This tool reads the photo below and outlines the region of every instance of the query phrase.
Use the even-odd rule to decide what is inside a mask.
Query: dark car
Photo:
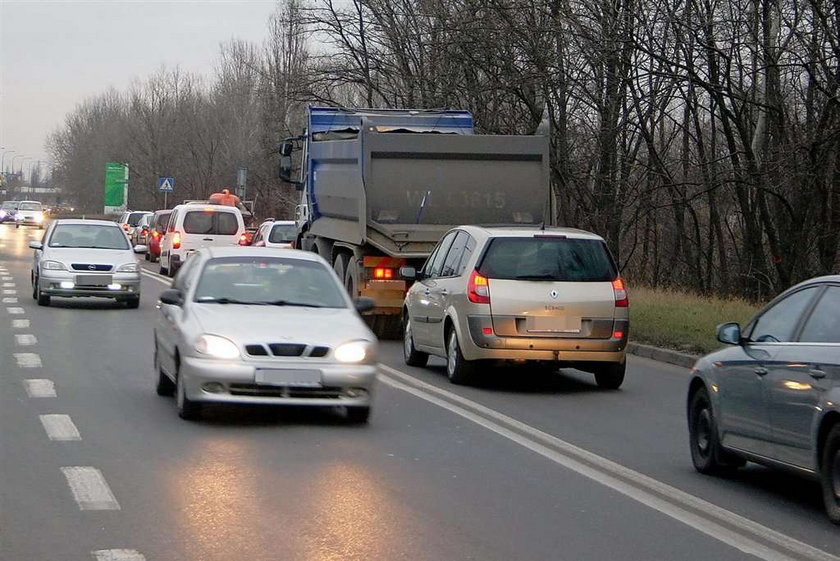
[[[718,339],[730,346],[700,359],[692,370],[687,407],[691,456],[695,468],[703,474],[719,473],[735,469],[750,461],[782,469],[819,480],[828,517],[834,524],[840,524],[840,276],[828,276],[806,281],[784,292],[761,311],[742,329],[736,322],[718,326]]]

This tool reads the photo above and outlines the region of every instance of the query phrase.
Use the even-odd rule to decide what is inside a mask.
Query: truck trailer
[[[461,110],[399,110],[308,107],[306,129],[301,136],[284,140],[281,149],[280,178],[295,184],[302,196],[295,212],[298,235],[296,247],[317,253],[328,260],[352,297],[365,296],[375,299],[376,307],[366,318],[379,338],[400,337],[401,313],[408,283],[397,274],[401,266],[410,265],[419,269],[443,234],[452,227],[464,224],[535,226],[552,224],[554,214],[549,177],[549,138],[545,136],[475,134],[472,114]],[[292,154],[300,150],[298,172],[293,174]]]

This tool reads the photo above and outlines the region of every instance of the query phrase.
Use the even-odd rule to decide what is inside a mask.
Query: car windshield
[[[35,211],[40,211],[42,207],[40,203],[21,203],[18,210]]]
[[[479,272],[488,278],[503,279],[590,282],[612,281],[617,277],[616,269],[604,243],[600,240],[574,239],[557,236],[545,236],[529,238],[522,237],[493,239],[479,266]]]
[[[285,243],[294,241],[296,237],[296,229],[294,224],[277,224],[272,227],[269,237],[269,242],[274,243]]]
[[[347,306],[342,287],[335,280],[327,268],[316,262],[296,259],[253,257],[230,257],[212,259],[206,264],[200,276],[194,298],[195,302],[227,304],[234,303],[267,305],[342,308]]]
[[[49,247],[60,248],[82,248],[128,250],[129,246],[124,234],[118,227],[98,224],[57,224],[50,237]]]

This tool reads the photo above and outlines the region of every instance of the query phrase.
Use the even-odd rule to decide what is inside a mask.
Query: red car
[[[159,210],[154,213],[151,223],[151,232],[148,238],[148,250],[146,254],[146,259],[153,263],[159,260],[161,250],[160,243],[168,224],[172,210]]]

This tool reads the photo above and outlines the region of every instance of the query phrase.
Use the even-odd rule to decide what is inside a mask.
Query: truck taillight
[[[172,248],[175,249],[179,249],[181,246],[181,235],[179,231],[175,231],[173,235]]]
[[[380,280],[389,280],[394,278],[394,269],[388,268],[378,267],[373,269],[373,278]]]
[[[468,285],[468,298],[470,302],[490,304],[489,282],[487,278],[481,275],[477,270],[473,270],[469,278]]]
[[[615,306],[620,308],[624,308],[629,307],[629,300],[626,288],[623,280],[619,277],[614,280],[612,284],[614,290],[615,298]]]

